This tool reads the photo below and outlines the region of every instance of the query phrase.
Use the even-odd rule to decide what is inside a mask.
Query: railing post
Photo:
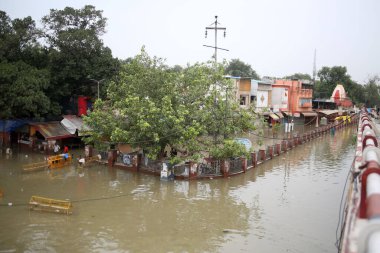
[[[242,171],[245,173],[247,170],[247,159],[244,157],[239,158],[241,159],[242,165]]]
[[[252,160],[252,166],[255,167],[257,166],[257,157],[256,152],[252,152],[251,154]]]

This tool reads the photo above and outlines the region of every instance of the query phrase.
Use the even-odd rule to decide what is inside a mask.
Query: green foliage
[[[252,68],[250,65],[243,62],[239,59],[232,59],[226,68],[226,74],[228,74],[232,76],[243,77],[249,77],[253,79],[259,80],[260,78],[256,71],[252,69]]]
[[[307,80],[312,80],[311,76],[309,74],[305,73],[295,73],[295,74],[288,76],[282,77],[285,79],[292,79]]]
[[[380,78],[377,76],[372,76],[364,86],[363,90],[364,90],[365,100],[364,101],[366,106],[369,107],[376,107],[374,106],[380,107]]]
[[[156,57],[150,58],[143,48],[141,53],[123,65],[117,79],[109,85],[106,102],[96,103],[94,111],[84,120],[93,130],[94,134],[87,142],[100,142],[104,141],[116,143],[128,143],[135,147],[140,147],[153,158],[162,158],[164,149],[168,145],[183,153],[187,154],[188,159],[198,159],[201,152],[209,152],[214,145],[224,145],[224,139],[233,134],[254,129],[254,119],[250,111],[241,109],[233,97],[233,91],[232,82],[224,77],[224,66],[219,64],[216,70],[213,63],[197,64],[187,67],[180,72],[174,71],[165,65],[162,59]]]
[[[76,9],[67,7],[62,10],[51,10],[49,15],[44,16],[42,20],[44,27],[44,35],[50,47],[50,52],[52,79],[48,92],[53,99],[62,103],[67,100],[73,95],[88,95],[97,96],[96,84],[89,79],[101,80],[104,79],[109,79],[119,70],[119,61],[113,58],[111,50],[104,46],[100,36],[105,33],[106,20],[103,16],[101,10],[96,10],[94,6],[86,5],[83,9]],[[105,92],[107,82],[102,82],[101,89],[101,94]]]
[[[223,145],[219,145],[211,147],[210,155],[214,158],[218,159],[222,159],[240,157],[247,157],[249,154],[244,145],[235,141],[231,139],[228,139],[224,140]]]
[[[49,112],[54,112],[54,109],[51,105],[49,98],[45,95],[44,91],[48,85],[49,78],[49,74],[47,70],[39,70],[21,61],[14,63],[0,63],[0,70],[3,74],[0,78],[0,93],[5,95],[0,97],[0,107],[5,109],[0,112],[0,118],[12,118],[16,116],[22,118],[26,117],[31,118],[39,118],[45,115]]]
[[[0,11],[0,67],[2,71],[0,78],[0,105],[5,108],[0,113],[0,117],[13,118],[20,118],[25,117],[38,118],[61,114],[61,106],[70,99],[72,95],[97,96],[96,84],[88,79],[111,79],[119,69],[119,61],[113,58],[110,48],[104,47],[100,37],[105,31],[106,19],[102,17],[102,11],[98,11],[92,6],[86,6],[79,10],[68,7],[63,10],[51,10],[50,15],[45,16],[42,21],[44,26],[43,31],[37,28],[34,21],[29,17],[11,20],[4,11]],[[105,91],[107,82],[102,82],[101,91]],[[45,38],[44,44],[40,42]]]
[[[40,118],[50,114],[60,113],[54,103],[52,103],[46,93],[50,80],[50,75],[47,63],[48,63],[46,51],[37,43],[40,32],[35,26],[35,22],[29,17],[22,19],[11,20],[4,12],[0,12],[0,74],[0,109],[0,118]]]
[[[353,81],[347,73],[346,67],[340,66],[335,66],[333,67],[324,67],[318,72],[318,76],[320,80],[316,83],[313,95],[314,98],[330,98],[337,84],[342,84],[344,87],[346,92],[353,102],[356,104],[365,103],[364,91],[363,86]]]

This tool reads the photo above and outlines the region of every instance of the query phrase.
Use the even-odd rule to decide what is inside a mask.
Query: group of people
[[[60,150],[60,146],[56,143],[54,146],[53,150],[56,155],[58,154]],[[64,154],[67,154],[69,149],[68,148],[65,144],[63,151]]]

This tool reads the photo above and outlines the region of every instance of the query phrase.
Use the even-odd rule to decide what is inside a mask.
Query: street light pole
[[[104,81],[105,79],[98,80],[94,79],[89,79],[89,80],[97,83],[97,95],[99,100],[100,98],[100,90],[99,86],[100,82]]]

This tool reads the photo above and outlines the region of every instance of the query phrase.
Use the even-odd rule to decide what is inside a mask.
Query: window
[[[245,95],[240,95],[240,105],[247,105],[247,96]]]
[[[300,98],[299,101],[299,106],[302,107],[310,107],[312,102],[311,98]]]

